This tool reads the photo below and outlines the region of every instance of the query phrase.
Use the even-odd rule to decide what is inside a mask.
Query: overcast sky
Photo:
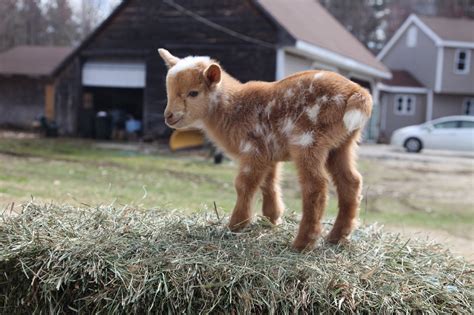
[[[122,1],[120,0],[69,0],[70,3],[72,7],[76,14],[80,14],[82,2],[89,3],[91,3],[95,5],[99,8],[101,18],[105,18],[112,11],[114,7]],[[52,0],[40,0],[45,4],[47,3]]]

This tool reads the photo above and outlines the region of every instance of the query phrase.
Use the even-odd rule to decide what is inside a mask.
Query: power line
[[[258,45],[267,48],[274,49],[277,47],[271,43],[258,39],[242,34],[230,29],[215,23],[187,9],[171,0],[163,0],[163,2],[171,6],[180,12],[185,14],[191,17],[197,21],[206,25],[214,29],[225,33],[238,39]]]

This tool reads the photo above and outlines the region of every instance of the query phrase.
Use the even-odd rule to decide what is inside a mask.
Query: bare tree
[[[78,24],[74,21],[72,9],[68,0],[53,0],[46,6],[47,28],[47,39],[49,44],[54,45],[70,45],[76,41],[78,37]]]
[[[375,53],[379,51],[410,14],[414,13],[419,15],[434,16],[474,18],[474,0],[364,0],[319,0],[321,4],[327,8],[345,27],[348,30]]]
[[[0,2],[0,52],[5,50],[15,45],[16,44],[15,31],[15,27],[18,23],[17,21],[18,17],[17,12],[17,0],[4,0]]]

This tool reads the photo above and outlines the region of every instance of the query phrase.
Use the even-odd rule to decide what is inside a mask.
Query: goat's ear
[[[158,48],[158,52],[164,61],[167,67],[170,68],[174,66],[174,65],[181,59],[177,57],[172,55],[168,50],[161,48],[159,50]]]
[[[218,64],[214,63],[210,65],[204,70],[204,76],[206,80],[210,86],[217,85],[221,80],[221,68]]]

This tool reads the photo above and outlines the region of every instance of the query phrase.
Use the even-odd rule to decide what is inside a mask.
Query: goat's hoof
[[[228,225],[228,228],[233,232],[239,232],[243,229],[249,225],[250,221],[249,219],[247,220],[240,220],[236,222],[233,221],[235,220],[231,220]]]
[[[331,233],[326,237],[326,241],[332,244],[336,244],[334,245],[340,244],[344,244],[348,242],[348,236],[339,234],[335,234]]]
[[[292,245],[292,248],[298,252],[309,251],[315,248],[316,240],[317,239],[306,239],[302,240],[298,238],[296,238]]]
[[[282,224],[283,220],[280,217],[276,218],[265,217],[272,225],[277,226],[281,224]]]
[[[326,237],[326,241],[333,244],[339,244],[346,243],[348,242],[348,238],[352,230],[348,229],[338,229],[334,230],[334,229],[330,231],[330,232]]]

